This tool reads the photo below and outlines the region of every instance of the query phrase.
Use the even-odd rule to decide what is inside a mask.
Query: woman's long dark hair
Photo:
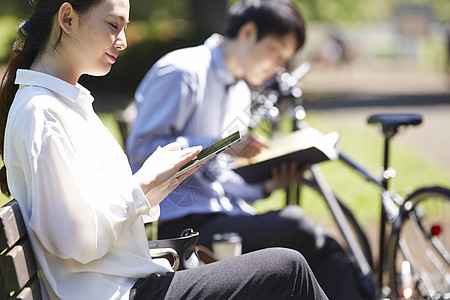
[[[14,84],[16,73],[18,69],[29,69],[37,57],[45,48],[49,40],[55,16],[58,12],[61,5],[66,2],[69,2],[77,13],[82,14],[94,5],[102,0],[34,0],[34,11],[31,17],[19,25],[18,30],[19,38],[14,44],[6,70],[1,82],[0,89],[0,154],[3,159],[4,147],[4,139],[7,117],[15,95],[18,89],[18,85]],[[0,170],[0,191],[7,196],[11,195],[7,184],[6,173],[6,167],[2,166]],[[62,29],[60,28],[59,38],[52,48],[56,49],[60,41],[62,33]]]

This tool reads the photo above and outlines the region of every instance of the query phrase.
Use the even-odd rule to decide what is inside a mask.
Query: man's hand
[[[251,158],[260,153],[262,148],[267,148],[267,146],[263,140],[259,138],[248,132],[242,137],[240,142],[236,143],[229,148],[225,152],[230,155],[240,157]]]
[[[267,180],[263,182],[263,189],[265,193],[269,194],[275,190],[288,187],[291,182],[296,182],[302,178],[304,173],[310,166],[309,164],[304,167],[298,172],[298,164],[294,161],[289,162],[285,162],[280,164],[280,166],[272,168],[272,178]]]

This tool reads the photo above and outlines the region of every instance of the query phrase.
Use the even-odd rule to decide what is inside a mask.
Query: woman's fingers
[[[162,149],[166,150],[173,151],[181,150],[180,144],[177,142],[173,142],[171,143],[170,143],[161,148]]]
[[[200,146],[194,146],[196,147],[191,147],[180,150],[181,151],[180,155],[181,154],[180,158],[181,158],[180,162],[181,166],[180,167],[186,163],[196,158],[196,157],[200,152],[202,149],[202,147]]]
[[[177,177],[180,182],[180,183],[186,179],[188,177],[194,173],[201,167],[205,164],[207,163],[205,162],[203,162],[192,169],[181,175]]]
[[[158,204],[162,201],[182,182],[196,171],[202,166],[206,163],[206,162],[199,165],[187,172],[177,177],[167,181],[155,187],[149,191],[146,195],[148,200],[153,207]]]
[[[159,147],[145,162],[141,168],[134,176],[138,181],[145,194],[149,191],[167,181],[186,163],[192,160],[198,155],[202,148],[201,146],[192,147],[181,149],[178,143],[171,143],[161,148]]]

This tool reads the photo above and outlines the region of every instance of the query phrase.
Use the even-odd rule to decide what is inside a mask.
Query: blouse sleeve
[[[72,258],[82,263],[86,263],[99,258],[105,255],[121,234],[125,234],[132,224],[143,215],[151,212],[159,214],[159,207],[150,209],[149,204],[140,187],[133,181],[132,176],[125,176],[125,183],[118,185],[113,182],[108,186],[107,180],[100,178],[93,180],[92,168],[87,167],[80,162],[72,145],[66,138],[49,136],[42,145],[41,150],[34,163],[34,172],[32,176],[32,212],[29,225],[36,234],[43,245],[48,251],[61,258]]]

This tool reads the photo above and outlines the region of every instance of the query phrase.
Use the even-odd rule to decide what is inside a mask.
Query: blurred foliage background
[[[376,61],[377,65],[397,63],[400,61],[404,64],[422,69],[443,70],[448,68],[448,41],[450,37],[450,1],[445,0],[294,0],[303,12],[308,25],[308,39],[305,47],[297,59],[302,61],[307,60],[323,65],[363,62],[367,64]],[[130,22],[127,33],[129,47],[122,54],[110,73],[102,78],[93,80],[86,76],[80,81],[95,94],[109,98],[108,95],[119,95],[124,98],[131,97],[140,80],[151,65],[161,56],[171,50],[201,43],[213,32],[221,32],[225,25],[226,10],[237,0],[131,0]],[[2,0],[2,7],[0,13],[0,64],[4,64],[7,60],[12,43],[16,37],[15,29],[20,22],[28,17],[31,12],[30,0]]]
[[[374,94],[377,98],[391,93],[409,96],[422,93],[428,102],[431,93],[444,94],[440,98],[450,104],[450,0],[293,0],[300,8],[307,22],[307,43],[290,64],[291,69],[305,61],[311,62],[312,68],[304,80],[302,88],[306,98],[313,101],[327,93],[344,94],[343,98],[348,98],[350,92],[356,93],[359,100],[361,91]],[[223,31],[227,9],[237,0],[131,0],[130,22],[127,32],[128,49],[124,50],[108,75],[100,78],[85,76],[79,81],[93,93],[96,100],[94,104],[103,121],[119,141],[119,133],[113,112],[131,99],[138,84],[151,65],[164,54],[174,49],[201,44],[211,33]],[[320,111],[307,114],[312,124],[325,132],[336,130],[342,134],[342,149],[359,158],[365,164],[376,170],[381,159],[376,151],[381,149],[380,144],[372,145],[380,139],[375,130],[365,128],[363,119],[357,119],[358,123],[349,123],[345,121],[355,121],[355,114],[337,119],[332,110],[328,115]],[[448,168],[443,172],[442,166],[423,159],[423,153],[414,158],[406,154],[412,151],[409,149],[395,153],[406,161],[395,161],[405,183],[394,184],[402,190],[408,186],[433,182],[447,186],[450,182]],[[0,74],[3,66],[7,62],[12,43],[16,37],[16,27],[31,14],[31,0],[1,0],[0,17]],[[367,220],[373,220],[377,212],[378,193],[341,171],[335,163],[323,166],[328,178],[341,180],[332,184],[337,187],[347,187],[353,194],[349,198],[359,205],[358,213]],[[273,209],[275,205],[266,203],[276,198],[278,204],[283,205],[283,198],[275,195],[256,204],[258,211]],[[320,219],[332,219],[322,217],[323,206],[318,205],[313,197],[305,197],[313,199],[304,205],[311,216],[320,210]],[[450,140],[448,136],[440,133],[440,138]],[[412,74],[426,74],[417,78]]]

